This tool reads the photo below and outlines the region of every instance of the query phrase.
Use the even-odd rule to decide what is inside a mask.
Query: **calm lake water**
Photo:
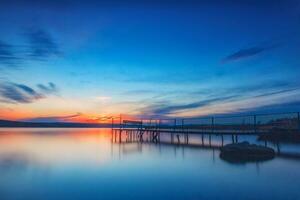
[[[294,200],[300,200],[300,159],[295,156],[279,156],[272,160],[266,162],[239,164],[227,162],[219,158],[219,153],[218,149],[195,147],[201,140],[199,136],[190,137],[191,146],[185,145],[167,144],[169,135],[162,135],[163,143],[158,144],[148,143],[125,142],[121,144],[112,139],[111,129],[28,129],[0,129],[0,200],[7,200],[24,199],[28,200],[93,199],[160,199],[164,200],[189,199],[193,200],[200,199],[239,199],[243,200],[252,199]],[[300,148],[296,145],[281,145],[281,151],[289,153],[300,153]],[[221,141],[216,137],[212,137],[212,144],[217,145]],[[249,139],[255,142],[255,138],[239,138],[239,140]],[[230,141],[229,137],[224,141]]]

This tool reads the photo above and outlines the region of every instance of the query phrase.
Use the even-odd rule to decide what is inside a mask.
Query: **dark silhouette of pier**
[[[238,141],[238,135],[253,135],[272,134],[273,130],[276,129],[288,133],[292,131],[295,132],[299,132],[300,128],[300,116],[299,112],[294,112],[292,113],[259,114],[255,115],[231,116],[203,117],[204,118],[185,118],[179,119],[175,118],[165,119],[123,119],[120,115],[119,123],[115,123],[112,118],[112,127],[113,131],[121,135],[122,133],[128,134],[133,137],[143,138],[143,134],[149,134],[152,140],[159,140],[161,133],[170,133],[172,137],[172,140],[176,140],[179,134],[183,134],[185,139],[188,140],[190,134],[211,135],[218,135],[222,138],[226,135],[231,135],[233,143]]]
[[[256,136],[272,134],[274,129],[280,129],[280,131],[287,134],[291,131],[296,132],[300,134],[300,116],[298,111],[293,113],[261,114],[257,115],[231,116],[224,116],[200,118],[167,119],[122,119],[121,115],[117,124],[112,121],[112,142],[128,144],[131,143],[149,143],[154,144],[180,146],[184,147],[208,149],[218,149],[224,146],[226,142],[233,143],[239,143],[241,136],[249,135]],[[280,143],[279,141],[275,143],[273,141],[272,143],[278,157],[300,160],[300,154],[288,153],[281,152]],[[197,135],[200,139],[200,143],[195,144],[190,142],[190,137]],[[167,140],[161,140],[161,134],[168,135],[169,139]],[[216,144],[212,141],[212,137],[217,137],[219,142]],[[268,141],[264,139],[263,144],[268,147]],[[225,136],[227,140],[225,141]]]
[[[238,136],[233,138],[229,135],[226,134],[227,140],[224,140],[225,135],[215,135],[213,140],[211,134],[204,134],[204,133],[200,135],[200,141],[196,142],[194,141],[190,142],[189,135],[181,133],[176,134],[175,136],[173,132],[164,132],[164,137],[163,141],[160,137],[153,137],[153,133],[149,132],[145,132],[142,136],[138,134],[137,130],[131,130],[129,131],[125,129],[125,133],[121,133],[116,129],[112,131],[112,140],[111,138],[112,143],[119,144],[124,147],[131,144],[138,144],[140,148],[136,149],[137,151],[141,150],[141,146],[144,144],[152,145],[167,146],[176,148],[180,147],[182,148],[205,149],[216,151],[220,150],[226,144],[239,142],[238,140]],[[281,143],[276,143],[264,141],[263,142],[266,147],[272,147],[276,152],[276,157],[300,161],[300,153],[294,152],[281,152]],[[228,140],[228,137],[232,139]]]

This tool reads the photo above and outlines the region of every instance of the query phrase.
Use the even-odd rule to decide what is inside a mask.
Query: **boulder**
[[[250,142],[242,142],[240,143],[228,144],[221,148],[220,158],[221,156],[221,158],[230,162],[242,162],[261,161],[273,159],[275,155],[275,151],[271,148],[259,145],[251,144],[248,143]]]

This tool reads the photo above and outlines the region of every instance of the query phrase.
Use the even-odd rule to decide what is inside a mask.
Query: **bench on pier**
[[[142,121],[132,120],[123,120],[123,124],[122,122],[123,128],[124,126],[127,127],[131,127],[136,128],[136,127],[140,129],[140,127],[141,129],[143,125]]]

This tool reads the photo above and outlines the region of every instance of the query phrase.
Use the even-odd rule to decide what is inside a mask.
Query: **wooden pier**
[[[122,119],[121,115],[118,124],[112,123],[112,129],[114,137],[120,137],[125,134],[127,136],[131,139],[134,138],[143,141],[146,137],[151,141],[160,141],[161,133],[167,133],[171,135],[171,141],[178,141],[182,136],[185,142],[188,142],[189,136],[194,134],[201,135],[201,137],[207,136],[210,138],[214,135],[220,137],[223,142],[224,136],[231,135],[232,144],[238,142],[239,136],[242,135],[253,135],[257,136],[263,134],[272,134],[272,130],[278,128],[284,131],[295,130],[300,132],[300,116],[299,112],[294,112],[292,113],[260,114],[258,115],[230,116],[198,118],[167,119],[143,119],[139,120],[133,119]]]
[[[201,133],[200,137],[201,139],[197,142],[193,141],[194,138],[190,140],[191,135],[184,133],[180,132],[176,133],[172,131],[161,132],[157,132],[156,131],[157,135],[153,135],[153,131],[145,131],[134,129],[112,129],[112,143],[118,144],[124,147],[131,144],[137,144],[140,152],[142,149],[142,144],[151,145],[167,146],[177,148],[184,148],[205,149],[218,150],[227,144],[232,143],[239,143],[239,132],[234,135],[224,134],[218,134],[214,135],[210,133]],[[294,152],[282,152],[280,143],[275,143],[266,141],[262,141],[264,144],[264,146],[273,148],[276,152],[276,156],[281,158],[295,160],[300,161],[300,153]],[[162,140],[161,138],[161,134],[165,134]]]

